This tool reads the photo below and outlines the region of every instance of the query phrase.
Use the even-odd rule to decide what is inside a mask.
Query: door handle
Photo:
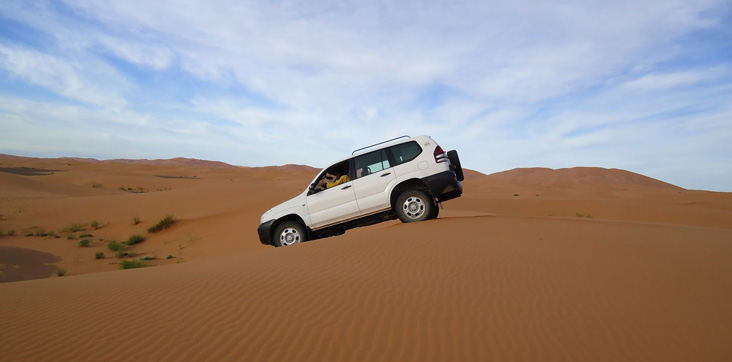
[[[346,186],[340,189],[343,190],[353,187],[352,186],[352,185],[347,185],[349,186]]]
[[[391,173],[390,172],[388,173],[383,174],[379,177],[384,177],[390,175]]]

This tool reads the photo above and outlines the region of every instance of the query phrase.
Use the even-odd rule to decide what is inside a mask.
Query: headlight
[[[272,210],[273,209],[270,209],[263,214],[260,219],[260,223],[264,223],[262,222],[267,221],[267,217],[268,217]]]

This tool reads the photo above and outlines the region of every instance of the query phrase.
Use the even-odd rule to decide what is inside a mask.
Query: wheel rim
[[[298,230],[294,228],[288,227],[283,230],[280,235],[280,241],[281,245],[286,246],[295,244],[301,242],[301,235]]]
[[[424,215],[426,208],[425,202],[421,198],[414,196],[409,196],[405,201],[402,206],[404,213],[408,218],[413,219],[418,219]]]

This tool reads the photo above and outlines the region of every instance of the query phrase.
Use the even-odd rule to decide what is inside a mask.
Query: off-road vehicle
[[[414,222],[438,218],[439,203],[462,196],[463,171],[456,150],[446,152],[428,136],[403,136],[353,151],[352,155],[322,170],[303,193],[269,210],[262,215],[258,232],[261,243],[269,245],[284,246],[320,238],[343,234],[348,229],[370,225],[398,218],[403,222]]]

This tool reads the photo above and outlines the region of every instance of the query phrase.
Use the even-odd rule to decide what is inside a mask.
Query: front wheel
[[[407,190],[398,197],[395,207],[395,211],[399,219],[404,223],[428,220],[434,213],[435,206],[431,197],[426,193],[420,190]]]
[[[307,235],[304,227],[299,222],[293,221],[286,221],[277,226],[274,235],[274,243],[276,247],[287,246],[307,241]]]

